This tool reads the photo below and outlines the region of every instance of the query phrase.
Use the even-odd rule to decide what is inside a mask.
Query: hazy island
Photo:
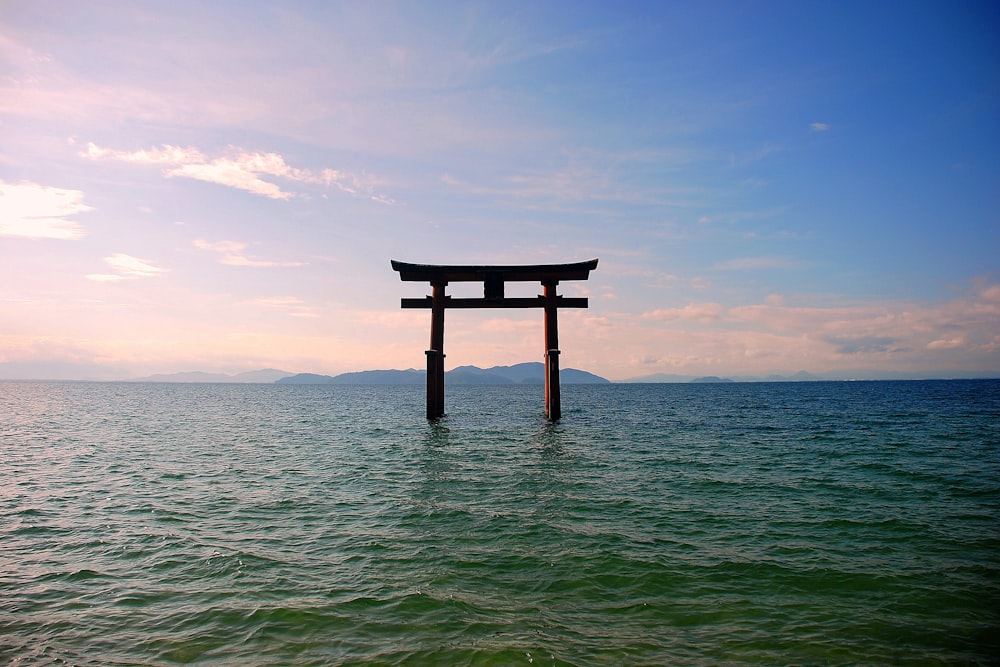
[[[474,366],[460,366],[445,373],[446,382],[453,385],[465,384],[488,385],[535,384],[544,385],[544,364],[537,362],[528,362],[509,366],[497,366],[485,369]],[[334,376],[305,373],[296,374],[276,380],[276,384],[392,384],[401,385],[426,383],[426,374],[424,370],[408,369],[406,370],[372,370],[346,373]],[[610,384],[609,380],[591,373],[577,369],[567,368],[560,371],[560,381],[564,384]]]
[[[405,370],[369,370],[330,375],[311,373],[297,373],[275,369],[264,369],[232,374],[192,371],[168,374],[160,374],[121,380],[127,382],[186,383],[265,383],[288,384],[335,384],[339,385],[360,384],[399,385],[424,384],[426,380],[425,371],[410,368]],[[866,380],[913,380],[975,378],[987,379],[997,377],[997,373],[984,372],[978,375],[958,373],[897,373],[875,370],[857,370],[817,374],[801,371],[792,375],[744,376],[699,376],[676,374],[654,374],[614,381],[629,384],[657,384],[670,383],[715,384],[771,382],[800,382]],[[544,384],[544,364],[536,361],[508,366],[496,366],[485,369],[470,365],[457,367],[445,373],[448,384],[504,385],[511,384]],[[568,368],[561,371],[561,384],[609,384],[613,382],[587,371]]]

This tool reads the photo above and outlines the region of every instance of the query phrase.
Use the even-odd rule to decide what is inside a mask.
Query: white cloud
[[[289,199],[292,193],[284,192],[277,184],[260,179],[259,174],[280,175],[270,171],[258,171],[260,164],[259,156],[249,155],[242,155],[235,159],[221,158],[208,163],[184,164],[166,172],[167,176],[180,176],[227,186],[275,199]]]
[[[926,349],[930,350],[949,349],[955,349],[964,347],[966,343],[964,336],[957,336],[952,338],[943,338],[932,341],[926,345]]]
[[[743,167],[760,162],[768,156],[774,153],[782,152],[784,149],[780,146],[768,143],[755,150],[738,153],[734,153],[730,155],[730,167]]]
[[[746,258],[739,258],[717,263],[714,268],[720,270],[749,270],[801,268],[798,262],[784,258],[776,257],[748,257]]]
[[[222,185],[274,199],[289,199],[294,195],[266,177],[307,184],[332,186],[353,195],[366,195],[378,201],[392,201],[374,193],[374,179],[327,168],[318,172],[289,166],[281,154],[270,152],[249,152],[234,149],[231,154],[217,157],[207,156],[196,148],[167,145],[134,151],[122,151],[99,147],[91,142],[82,156],[96,160],[112,160],[145,165],[162,165],[165,176],[189,178]]]
[[[233,266],[256,267],[288,267],[305,266],[304,262],[280,262],[256,259],[244,253],[248,245],[237,241],[225,240],[213,243],[202,239],[195,239],[192,244],[198,249],[218,253],[220,256],[218,261],[222,264]]]
[[[824,132],[829,130],[831,126],[827,123],[819,122],[814,122],[810,125],[810,129],[815,132]]]
[[[165,270],[143,260],[121,253],[117,253],[105,258],[105,262],[114,268],[121,274],[134,277],[147,277],[157,275]]]
[[[661,321],[675,321],[688,322],[692,321],[703,322],[711,322],[718,321],[725,311],[719,303],[707,302],[703,303],[692,303],[680,308],[672,308],[658,309],[641,314],[642,319]]]
[[[982,284],[956,298],[938,302],[892,301],[818,306],[793,298],[768,298],[761,304],[731,306],[695,301],[682,308],[651,310],[636,317],[622,312],[611,318],[613,325],[607,337],[590,325],[579,330],[605,349],[612,343],[621,358],[641,359],[653,355],[652,371],[698,374],[785,374],[796,371],[839,372],[861,369],[920,373],[935,372],[996,373],[1000,366],[1000,284]],[[630,362],[639,374],[651,372],[649,364]],[[582,350],[585,346],[567,345],[567,349]],[[598,354],[592,367],[599,368]]]
[[[641,314],[634,322],[640,326],[628,330],[631,343],[621,343],[619,347],[678,349],[701,358],[718,358],[721,365],[743,372],[773,370],[776,359],[787,365],[786,370],[794,370],[794,364],[817,371],[845,368],[886,368],[921,371],[943,369],[993,370],[1000,368],[1000,335],[1000,285],[988,284],[948,301],[933,303],[887,302],[825,307],[789,305],[786,299],[773,294],[760,304],[728,307],[712,302],[693,302],[683,307],[652,310]],[[771,359],[766,363],[757,365],[750,360]],[[707,367],[694,364],[695,368],[705,371]]]
[[[183,164],[205,162],[205,156],[195,148],[183,148],[169,145],[165,145],[161,148],[143,149],[131,152],[102,148],[90,141],[84,156],[93,159],[109,159],[146,164]]]
[[[300,298],[292,296],[278,296],[274,297],[264,297],[253,300],[251,303],[259,305],[272,306],[298,306],[304,303]]]
[[[82,238],[85,234],[83,228],[69,217],[94,209],[84,203],[82,191],[45,186],[25,181],[15,184],[0,181],[0,236],[9,236],[71,240]]]
[[[275,296],[273,297],[261,297],[248,302],[248,305],[255,306],[273,308],[279,311],[284,311],[289,317],[304,318],[315,318],[319,317],[319,313],[300,298],[292,296]]]
[[[147,261],[122,253],[116,253],[104,258],[104,262],[116,272],[111,274],[89,274],[85,277],[91,280],[101,282],[109,282],[135,278],[153,277],[167,271]]]

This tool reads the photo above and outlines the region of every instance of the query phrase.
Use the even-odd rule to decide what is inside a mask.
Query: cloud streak
[[[102,282],[111,282],[130,279],[154,277],[159,275],[167,270],[146,261],[123,253],[116,253],[104,258],[104,262],[113,269],[116,273],[104,274],[88,274],[86,278],[93,281]]]
[[[259,297],[246,303],[251,306],[276,309],[285,311],[290,317],[305,318],[317,318],[319,316],[315,309],[310,306],[300,298],[293,296],[275,296],[271,297]]]
[[[712,363],[729,368],[742,368],[754,358],[802,358],[802,365],[818,370],[842,368],[845,363],[878,367],[889,364],[897,368],[957,369],[975,366],[974,360],[992,358],[994,364],[1000,361],[1000,285],[985,285],[959,297],[939,303],[892,302],[854,306],[814,307],[784,305],[783,299],[773,295],[763,304],[729,307],[713,302],[691,303],[683,307],[651,310],[641,314],[637,320],[651,340],[661,340],[661,347],[700,351],[698,359],[707,366]],[[706,331],[705,324],[712,324],[712,331]]]
[[[667,308],[650,311],[642,314],[641,319],[662,322],[696,322],[700,323],[713,322],[719,321],[724,312],[723,306],[716,303],[706,302],[704,303],[692,303],[680,308]]]
[[[244,253],[249,245],[238,241],[226,240],[212,243],[203,239],[196,239],[192,244],[199,249],[219,254],[219,263],[230,266],[255,267],[290,267],[305,266],[304,262],[281,262],[258,259]]]
[[[229,154],[214,157],[205,154],[197,148],[168,145],[132,151],[123,151],[100,147],[91,141],[82,156],[92,160],[110,160],[148,166],[162,166],[166,177],[188,178],[230,187],[273,199],[286,200],[296,195],[284,189],[273,179],[294,183],[332,187],[356,196],[367,196],[380,202],[391,202],[388,198],[375,193],[372,179],[365,179],[350,173],[327,168],[316,171],[289,166],[281,154],[272,152],[251,152],[233,148]]]
[[[0,180],[0,236],[20,237],[42,239],[75,240],[85,236],[84,228],[71,218],[75,215],[94,210],[83,202],[83,191],[46,186],[26,181],[13,184]]]
[[[787,258],[777,257],[746,257],[744,258],[738,258],[717,263],[714,268],[718,270],[727,271],[762,270],[777,269],[790,269],[803,268],[801,263]]]

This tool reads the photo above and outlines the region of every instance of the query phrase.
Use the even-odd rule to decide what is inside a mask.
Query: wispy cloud
[[[696,322],[714,322],[719,320],[724,313],[724,309],[719,303],[704,302],[706,303],[691,303],[683,307],[675,308],[656,309],[642,314],[641,318],[646,320]]]
[[[83,228],[70,217],[94,209],[83,202],[83,191],[51,187],[25,181],[14,184],[0,180],[0,236],[73,240],[81,238],[85,235]]]
[[[219,263],[232,266],[255,267],[292,267],[306,265],[302,262],[282,262],[258,259],[246,254],[244,251],[248,248],[248,244],[237,241],[225,240],[213,243],[202,239],[195,239],[192,244],[198,249],[213,252],[219,255]]]
[[[821,122],[813,122],[810,126],[811,131],[818,132],[824,132],[829,130],[831,126],[827,123]]]
[[[780,152],[785,149],[781,146],[769,143],[765,144],[754,150],[745,151],[740,153],[732,153],[730,156],[730,166],[735,168],[742,167],[757,163],[761,161],[771,154]]]
[[[304,303],[300,298],[292,296],[278,296],[276,297],[264,297],[253,300],[252,303],[261,305],[274,306],[296,306],[301,305]]]
[[[100,147],[91,142],[82,156],[95,160],[112,160],[137,164],[163,166],[166,177],[183,177],[218,184],[274,199],[286,200],[294,196],[292,192],[284,190],[273,180],[265,180],[266,177],[296,183],[331,186],[353,195],[370,197],[384,203],[392,201],[374,192],[374,179],[328,168],[316,171],[289,166],[281,154],[272,152],[250,152],[233,148],[228,155],[210,157],[196,148],[167,145],[133,151],[123,151]]]
[[[930,350],[958,349],[964,347],[967,343],[966,339],[964,335],[960,335],[950,337],[937,339],[928,343],[925,347]]]
[[[869,336],[828,336],[824,339],[835,347],[837,354],[848,355],[880,353],[892,351],[894,345],[898,343],[897,339],[885,336]]]
[[[650,340],[670,343],[688,351],[699,350],[700,357],[717,359],[720,364],[735,368],[748,366],[750,358],[801,359],[801,364],[818,370],[843,368],[846,363],[876,366],[888,364],[896,368],[922,369],[976,367],[997,368],[1000,358],[1000,285],[986,285],[958,298],[938,303],[892,302],[846,306],[816,307],[788,305],[781,296],[772,294],[762,304],[728,307],[712,302],[693,302],[684,307],[650,310],[638,316],[643,329],[658,332]],[[706,332],[705,323],[714,325]],[[634,331],[636,339],[644,335]]]
[[[779,257],[748,257],[744,258],[738,258],[717,263],[714,268],[718,270],[730,271],[747,270],[784,269],[801,268],[801,263],[795,260]]]
[[[315,309],[309,306],[306,302],[299,298],[294,296],[274,296],[254,299],[246,303],[251,306],[272,308],[285,311],[290,317],[315,318],[319,316]]]
[[[682,149],[621,151],[617,152],[588,149],[580,149],[553,157],[550,164],[519,169],[505,175],[494,174],[486,178],[475,176],[470,181],[448,173],[440,174],[440,181],[451,189],[473,195],[498,197],[507,205],[513,203],[535,209],[564,209],[569,205],[606,206],[610,204],[641,205],[668,205],[687,206],[705,196],[703,190],[678,183],[665,184],[661,179],[650,180],[650,176],[690,166],[706,159],[705,155],[697,151]]]
[[[108,282],[140,278],[153,277],[167,271],[147,261],[122,253],[117,253],[104,258],[104,262],[116,272],[108,274],[87,274],[86,279],[101,282]]]

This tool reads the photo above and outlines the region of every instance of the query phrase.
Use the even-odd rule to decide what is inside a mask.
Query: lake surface
[[[563,385],[563,420],[553,425],[542,418],[542,387],[449,386],[446,419],[426,422],[423,387],[0,382],[0,663],[19,665],[854,665],[992,665],[1000,649],[1000,381],[645,385]]]

